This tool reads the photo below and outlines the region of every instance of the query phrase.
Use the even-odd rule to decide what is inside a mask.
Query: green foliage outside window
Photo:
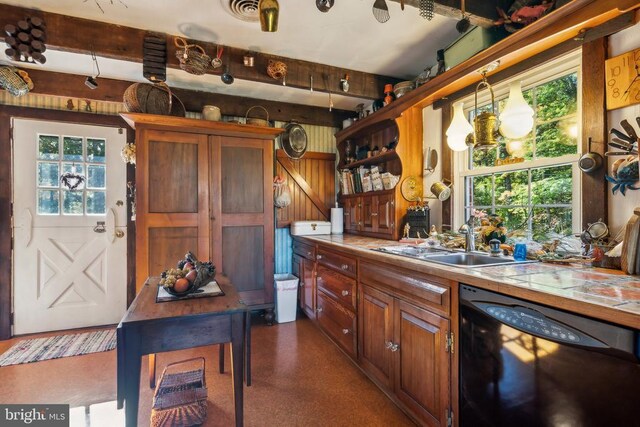
[[[465,212],[472,208],[502,215],[507,230],[521,229],[530,233],[535,240],[544,241],[550,233],[564,235],[572,233],[572,190],[573,184],[571,164],[549,167],[531,168],[526,162],[543,158],[555,158],[577,153],[578,93],[578,73],[572,73],[527,90],[523,94],[528,103],[533,106],[535,113],[535,122],[533,131],[521,141],[510,141],[500,136],[497,147],[481,150],[472,150],[471,169],[479,171],[483,168],[494,167],[496,160],[522,156],[525,160],[520,170],[471,176],[467,178],[467,204]],[[496,115],[505,106],[506,98],[496,102]],[[491,109],[488,103],[482,109]]]

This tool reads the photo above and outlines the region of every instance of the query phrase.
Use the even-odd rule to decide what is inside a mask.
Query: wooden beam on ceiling
[[[1,27],[8,23],[15,23],[29,16],[40,16],[47,24],[47,50],[56,50],[75,53],[90,54],[92,49],[98,56],[119,60],[142,63],[143,54],[143,37],[148,34],[145,30],[96,21],[4,4],[0,4]],[[231,63],[231,73],[235,78],[269,84],[282,85],[281,81],[273,79],[265,72],[270,59],[284,61],[287,65],[286,85],[297,88],[310,89],[310,76],[313,76],[313,87],[314,91],[339,93],[344,96],[371,99],[381,98],[384,85],[388,83],[397,84],[401,79],[289,58],[261,53],[256,53],[254,67],[246,67],[242,64],[245,50],[224,45],[223,60],[225,64]],[[179,62],[175,55],[174,35],[154,33],[154,35],[167,38],[167,67],[179,69]],[[215,56],[217,45],[209,42],[191,41],[203,47],[209,56]],[[349,74],[350,91],[345,93],[340,90],[340,80]],[[210,67],[207,73],[221,75],[223,68],[216,70]]]
[[[319,107],[242,97],[192,90],[173,88],[172,92],[184,103],[187,111],[201,111],[204,105],[215,105],[219,107],[224,115],[240,117],[244,117],[247,111],[251,106],[258,105],[264,106],[269,113],[270,120],[285,121],[294,121],[301,123],[342,128],[342,120],[356,116],[354,112],[345,110],[333,109],[330,113],[327,107]],[[84,83],[86,76],[61,73],[32,69],[28,69],[28,73],[35,86],[31,93],[42,94],[99,101],[122,102],[124,92],[128,86],[135,82],[103,78],[97,78],[98,87],[92,91]]]

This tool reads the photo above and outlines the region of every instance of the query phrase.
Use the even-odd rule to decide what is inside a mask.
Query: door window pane
[[[63,173],[71,173],[83,176],[86,178],[84,171],[84,164],[63,163]],[[85,188],[86,181],[77,186],[74,190],[81,190]]]
[[[106,191],[86,191],[86,214],[106,214]]]
[[[55,135],[38,135],[38,158],[44,160],[58,160],[60,153],[59,141],[59,137]]]
[[[88,168],[87,187],[92,188],[105,188],[106,184],[105,175],[105,170],[106,172],[105,166],[99,165],[89,165]]]
[[[63,214],[68,215],[83,215],[83,191],[63,191]]]
[[[79,161],[83,161],[83,139],[79,137],[72,137],[65,136],[63,139],[63,160]]]
[[[105,163],[105,147],[106,141],[103,139],[87,138],[87,161],[94,163]]]
[[[55,215],[59,214],[60,210],[59,190],[38,190],[38,214],[47,215]]]
[[[59,163],[47,162],[38,162],[37,167],[37,185],[40,187],[58,187],[60,174],[59,169]]]

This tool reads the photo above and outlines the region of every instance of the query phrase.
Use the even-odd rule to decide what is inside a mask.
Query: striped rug
[[[98,331],[67,335],[63,335],[25,340],[19,341],[0,356],[0,366],[6,366],[59,358],[86,354],[111,350],[116,347],[116,329],[107,329]]]

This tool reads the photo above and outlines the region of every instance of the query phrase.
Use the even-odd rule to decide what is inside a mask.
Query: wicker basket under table
[[[189,426],[200,425],[205,421],[207,414],[207,392],[205,376],[205,361],[203,356],[169,364],[164,369],[158,385],[155,390],[153,401],[150,424],[152,427],[167,426]],[[202,368],[189,371],[174,373],[167,373],[167,369],[173,366],[184,364],[195,361],[202,361]]]

